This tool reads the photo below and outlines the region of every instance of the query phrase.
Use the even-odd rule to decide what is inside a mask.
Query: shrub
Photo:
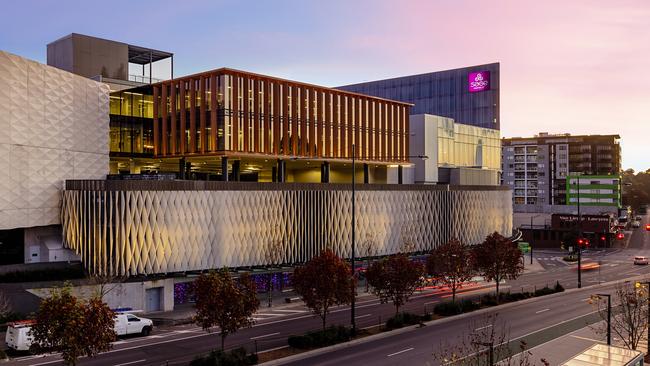
[[[307,349],[312,347],[312,342],[310,337],[305,335],[293,335],[295,336],[290,336],[288,339],[288,343],[290,347],[301,349]]]
[[[534,296],[538,297],[539,296],[543,296],[555,293],[555,290],[550,288],[547,285],[546,287],[539,289],[535,290]]]
[[[5,360],[3,359],[7,358],[6,354],[1,348],[0,351],[0,360]]]
[[[555,286],[554,288],[555,292],[563,292],[565,290],[563,286],[558,282],[560,281],[557,281]]]
[[[318,347],[323,347],[332,345],[350,340],[351,336],[351,332],[347,327],[341,326],[331,326],[325,330],[321,330],[307,333],[304,335],[293,336],[289,337],[288,342],[291,347],[303,349]]]
[[[247,351],[243,348],[238,348],[228,352],[226,352],[219,350],[212,351],[208,356],[197,358],[190,362],[190,366],[245,366],[257,364],[258,358],[256,354],[247,354]]]
[[[395,316],[388,319],[386,323],[386,329],[395,329],[400,328],[406,325],[412,325],[421,323],[424,319],[420,316],[415,314],[403,312]],[[428,320],[432,317],[429,315]]]
[[[446,302],[438,304],[434,309],[434,313],[440,315],[444,316],[455,315],[460,314],[466,312],[470,312],[479,309],[484,303],[468,299],[464,299],[464,300],[456,302]]]

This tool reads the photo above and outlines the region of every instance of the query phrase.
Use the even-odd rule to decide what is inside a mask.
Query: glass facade
[[[246,153],[349,159],[354,154],[360,160],[389,161],[405,161],[408,149],[408,104],[376,98],[228,69],[221,69],[215,71],[157,84],[151,86],[153,127],[154,155],[162,157],[179,156],[189,154],[206,154],[219,151],[232,151]],[[126,110],[137,109],[136,100],[116,99],[116,113],[118,100]]]
[[[129,91],[113,92],[110,96],[110,151],[112,155],[126,155],[130,156],[140,154],[144,156],[153,154],[154,149],[153,142],[153,98],[150,92],[150,88],[142,88]]]
[[[440,120],[438,124],[438,166],[442,167],[446,166],[467,167],[485,167],[491,169],[500,169],[501,151],[500,132],[496,130],[455,123],[453,120]]]
[[[489,64],[437,72],[369,82],[338,87],[338,89],[406,102],[414,104],[411,108],[411,115],[424,114],[429,114],[452,118],[459,123],[494,129],[500,129],[499,103],[499,63]],[[485,72],[489,77],[489,87],[477,92],[470,91],[469,84],[469,76],[478,72]]]

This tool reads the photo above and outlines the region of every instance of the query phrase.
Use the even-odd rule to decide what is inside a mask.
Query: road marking
[[[582,302],[588,301],[592,299],[591,298],[588,298],[580,300]]]
[[[265,313],[256,313],[255,315],[263,316],[267,316],[276,317],[284,316],[287,314],[281,314]]]
[[[574,338],[575,338],[592,342],[601,343],[603,343],[602,340],[598,340],[585,337],[573,335],[569,335]]]
[[[365,315],[360,315],[355,317],[355,319],[357,319],[367,317],[373,315],[371,314],[363,314]]]
[[[147,359],[143,359],[139,360],[123,363],[115,365],[116,366],[122,366],[138,363],[147,361],[145,360]]]
[[[275,309],[274,311],[282,312],[295,313],[304,313],[308,311],[304,310],[299,310],[281,309]]]
[[[409,348],[390,354],[388,354],[387,357],[391,357],[396,355],[410,351],[414,349],[413,347]]]
[[[548,308],[546,309],[544,309],[536,312],[536,314],[538,314],[551,310]]]
[[[491,323],[490,325],[489,323],[488,325],[481,327],[475,329],[475,331],[477,331],[485,329],[492,327]]]
[[[256,336],[257,337],[252,337],[249,339],[253,340],[257,339],[264,338],[272,336],[278,335],[281,333],[279,332],[275,332],[277,333],[272,333],[264,335]]]
[[[31,366],[37,366],[49,364],[60,362],[62,362],[62,360],[52,360],[54,361],[50,361],[41,363],[34,364]]]
[[[426,302],[422,305],[434,304],[432,303],[437,303],[440,301],[428,301],[430,302]]]

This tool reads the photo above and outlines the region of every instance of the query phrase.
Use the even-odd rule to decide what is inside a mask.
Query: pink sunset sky
[[[650,118],[647,111],[650,99],[650,1],[497,1],[373,1],[367,0],[293,1],[137,1],[117,0],[106,3],[75,1],[39,2],[26,0],[6,5],[0,19],[7,28],[21,31],[0,33],[0,49],[45,62],[45,44],[71,32],[82,33],[175,52],[175,75],[183,75],[226,66],[329,86],[333,86],[493,62],[501,62],[501,115],[502,137],[531,136],[539,132],[583,134],[621,134],[624,168],[650,169]]]

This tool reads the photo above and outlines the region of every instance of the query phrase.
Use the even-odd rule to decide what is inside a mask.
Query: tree
[[[501,281],[507,279],[515,280],[523,271],[522,253],[518,246],[508,239],[496,232],[486,237],[485,241],[473,247],[472,252],[473,262],[478,273],[483,276],[486,281],[495,281],[497,302],[499,301],[499,286]]]
[[[527,344],[521,340],[518,344],[511,345],[508,326],[503,322],[499,320],[497,313],[488,315],[470,323],[466,331],[462,333],[455,339],[442,341],[433,354],[434,359],[442,365],[463,365],[488,366],[494,364],[505,366],[533,366],[537,363],[531,359],[532,353],[527,350]],[[540,364],[546,366],[551,365],[545,359],[541,359]]]
[[[360,245],[361,253],[364,253],[367,262],[366,269],[370,267],[371,262],[371,258],[377,254],[377,242],[374,234],[367,233],[366,238]],[[369,285],[366,277],[366,292],[369,292]]]
[[[77,359],[82,356],[93,357],[99,353],[110,350],[112,346],[111,342],[117,339],[114,327],[114,312],[103,302],[99,296],[95,296],[87,301],[80,300],[72,294],[70,285],[59,289],[53,290],[50,296],[41,302],[31,333],[34,339],[32,347],[36,350],[49,350],[60,352],[65,364],[76,365]]]
[[[232,278],[228,269],[224,268],[220,270],[201,274],[195,281],[194,287],[196,300],[195,306],[197,310],[194,321],[209,333],[213,326],[219,326],[221,339],[221,349],[224,350],[225,340],[228,335],[234,333],[240,328],[251,326],[254,322],[252,315],[258,310],[260,302],[257,296],[255,283],[247,273],[242,274],[237,281]]]
[[[326,324],[326,318],[331,306],[351,303],[354,293],[356,284],[351,272],[351,268],[344,260],[340,258],[332,251],[327,249],[317,256],[308,261],[305,265],[295,268],[292,281],[295,291],[301,296],[307,307],[311,309],[313,313],[319,316],[322,321],[323,330],[325,330]]]
[[[615,292],[612,296],[612,309],[620,309],[616,315],[612,314],[611,319],[611,332],[623,341],[624,346],[630,349],[636,350],[640,342],[646,336],[648,324],[647,321],[648,291],[647,287],[641,287],[637,290],[630,284],[619,284],[616,288]],[[596,326],[596,331],[601,334],[606,334],[607,330],[607,299],[603,297],[594,296],[591,301],[597,308],[599,315],[606,322]]]
[[[427,272],[431,275],[439,282],[450,288],[452,292],[452,300],[454,303],[457,289],[462,288],[463,284],[472,279],[474,272],[472,268],[472,259],[470,247],[456,239],[452,239],[446,243],[437,247],[427,258]]]
[[[12,310],[11,305],[8,299],[4,294],[3,292],[0,292],[0,319],[1,319],[10,314]]]
[[[372,292],[379,297],[381,303],[386,303],[391,300],[395,307],[395,314],[399,314],[399,308],[407,302],[413,293],[421,283],[422,277],[424,273],[424,267],[421,263],[412,261],[404,254],[399,253],[391,256],[380,261],[375,262],[367,269],[367,279],[372,288]]]

